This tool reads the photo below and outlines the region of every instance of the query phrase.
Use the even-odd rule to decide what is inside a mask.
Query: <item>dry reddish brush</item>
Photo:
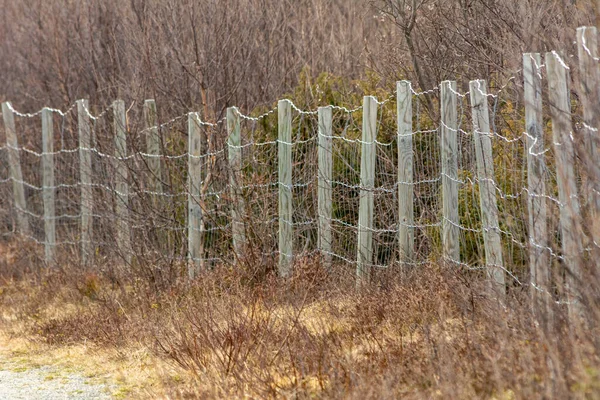
[[[370,11],[363,2],[319,1],[268,2],[253,0],[238,0],[227,3],[216,1],[93,1],[84,3],[73,1],[38,1],[16,2],[2,1],[4,32],[1,48],[13,56],[2,60],[4,71],[12,82],[1,89],[1,93],[21,106],[45,104],[63,105],[83,97],[89,98],[92,104],[104,104],[120,96],[127,102],[155,98],[165,117],[174,109],[178,115],[182,110],[201,109],[211,117],[221,114],[226,106],[236,105],[245,110],[274,100],[294,86],[299,72],[306,64],[316,71],[332,71],[358,78],[363,68],[365,35],[375,34],[379,29],[376,22],[364,15]],[[26,104],[18,104],[22,93],[28,93]]]
[[[147,98],[156,98],[163,119],[183,111],[202,109],[207,118],[222,116],[226,107],[233,105],[249,111],[259,105],[270,104],[295,87],[300,71],[307,66],[315,75],[326,71],[350,79],[362,78],[370,69],[389,82],[408,77],[423,89],[428,89],[449,78],[467,82],[471,79],[484,79],[499,85],[520,68],[522,52],[541,52],[561,48],[570,43],[574,28],[594,23],[593,2],[589,0],[565,1],[561,0],[541,1],[480,0],[470,1],[438,0],[312,0],[269,2],[255,0],[217,1],[213,0],[145,1],[80,1],[4,0],[0,3],[2,14],[0,64],[3,74],[0,90],[3,101],[12,100],[19,108],[34,109],[49,105],[63,107],[80,98],[89,98],[92,105],[108,104],[117,98],[140,103]]]
[[[598,328],[570,327],[558,320],[556,333],[549,335],[537,325],[525,300],[515,296],[505,306],[481,295],[484,283],[464,275],[454,269],[430,265],[409,273],[388,276],[386,285],[375,285],[356,290],[352,281],[342,276],[328,276],[328,285],[323,284],[325,271],[310,269],[311,262],[286,283],[268,275],[263,281],[249,284],[243,273],[223,268],[201,275],[195,283],[175,282],[168,290],[158,291],[150,284],[131,274],[120,276],[121,288],[102,276],[79,272],[78,267],[28,276],[25,280],[3,285],[1,303],[5,315],[17,314],[25,324],[12,332],[31,335],[54,345],[69,345],[83,342],[127,351],[129,347],[141,345],[190,372],[194,378],[185,384],[168,383],[168,391],[173,397],[234,398],[250,397],[391,398],[568,398],[593,398],[598,395],[598,356],[594,333]]]

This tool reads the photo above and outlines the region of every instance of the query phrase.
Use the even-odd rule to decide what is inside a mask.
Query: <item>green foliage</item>
[[[315,77],[309,68],[304,68],[298,78],[298,85],[285,96],[301,110],[314,111],[319,107],[332,105],[340,108],[334,110],[333,127],[334,135],[340,135],[348,139],[361,139],[363,110],[358,109],[366,95],[372,95],[385,104],[378,106],[377,140],[390,146],[378,146],[376,186],[388,186],[395,181],[397,158],[396,136],[397,132],[395,86],[387,83],[375,72],[367,71],[363,80],[352,80],[324,72]],[[528,185],[524,166],[525,158],[523,143],[494,139],[493,149],[500,221],[500,229],[514,236],[502,238],[504,256],[513,271],[524,271],[527,262],[524,251],[513,243],[527,243],[526,222],[518,217],[526,215],[525,197],[502,198],[501,193],[515,194]],[[358,219],[358,205],[360,178],[360,143],[335,141],[332,173],[350,187],[334,186],[337,196],[333,204],[333,218],[355,225]],[[425,111],[423,96],[415,96],[413,102],[413,127],[416,133],[413,137],[415,181],[435,179],[441,174],[440,132],[427,132],[438,128],[438,109]],[[459,186],[459,222],[467,229],[461,230],[461,260],[472,265],[483,264],[485,259],[481,229],[481,215],[478,183],[467,183]],[[245,184],[266,187],[277,180],[277,145],[252,146],[252,160],[243,164],[242,174]],[[299,171],[308,163],[315,163],[314,144],[309,140],[315,137],[317,116],[313,114],[301,114],[293,111],[292,140],[298,144],[294,145],[294,174]],[[415,185],[415,215],[420,225],[433,225],[442,220],[442,194],[438,183]],[[255,117],[267,115],[255,122],[250,120],[242,126],[243,137],[256,143],[276,141],[278,134],[277,112],[271,112],[277,103],[251,110],[250,115]],[[510,101],[501,101],[494,106],[495,127],[500,135],[511,140],[517,138],[525,129],[522,109]],[[277,215],[277,206],[273,187],[266,191],[244,190],[248,217],[267,220]],[[476,182],[475,151],[469,144],[473,137],[460,134],[458,138],[462,141],[458,179],[464,182]],[[421,258],[429,258],[441,253],[441,228],[436,226],[416,230],[417,242],[426,244],[420,246]],[[294,215],[315,215],[316,190],[294,188],[294,198],[301,198],[304,210],[294,210]],[[187,180],[186,159],[171,165],[169,178],[174,192],[182,192]],[[177,132],[169,132],[165,144],[170,155],[184,153],[187,145],[186,140]],[[173,211],[175,217],[183,226],[186,219],[186,202],[184,198]],[[468,105],[461,106],[462,130],[471,131],[467,115]],[[265,233],[258,230],[249,234],[249,240],[264,240]],[[224,241],[206,234],[207,244]],[[218,219],[217,226],[226,225],[226,221]],[[377,218],[391,219],[388,214]],[[316,177],[303,177],[304,181]],[[349,113],[342,109],[357,111]]]

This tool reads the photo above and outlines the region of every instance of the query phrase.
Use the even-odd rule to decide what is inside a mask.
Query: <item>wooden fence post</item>
[[[147,158],[147,164],[151,174],[150,181],[150,186],[151,190],[159,195],[163,193],[162,177],[161,172],[160,145],[160,136],[158,126],[156,104],[153,99],[145,100],[143,112],[144,124],[145,122],[144,129],[146,133],[146,139],[147,153],[152,156]],[[158,207],[158,196],[154,196],[154,206]]]
[[[202,139],[201,136],[200,119],[198,113],[190,112],[188,115],[188,255],[189,259],[188,272],[189,278],[193,279],[198,275],[199,271],[204,270],[204,256],[201,252],[203,236],[201,231],[202,229],[202,218],[201,197],[202,177],[201,152],[202,148],[201,143]]]
[[[582,238],[583,234],[580,219],[580,211],[574,167],[574,152],[572,134],[572,123],[570,101],[570,94],[568,86],[569,78],[568,67],[559,54],[555,52],[548,52],[545,58],[548,78],[549,98],[557,174],[557,182],[560,206],[560,220],[564,265],[567,271],[567,278],[566,287],[570,297],[573,301],[569,301],[569,312],[571,317],[578,315],[580,308],[580,302],[578,286],[581,277],[580,270],[583,251]]]
[[[441,120],[442,124],[441,131],[442,177],[443,205],[442,239],[443,245],[443,255],[446,260],[455,263],[460,263],[459,230],[458,197],[458,141],[457,102],[456,81],[444,81],[441,85]]]
[[[22,172],[20,161],[20,156],[17,136],[13,113],[9,102],[2,103],[2,109],[6,135],[8,160],[9,164],[9,172],[12,182],[14,202],[16,210],[17,222],[20,234],[30,235],[28,217],[26,213],[27,209]]]
[[[600,126],[600,99],[599,95],[600,81],[600,74],[598,60],[598,43],[596,27],[579,27],[577,31],[578,54],[580,70],[580,90],[579,95],[583,108],[583,114],[584,130],[583,145],[578,149],[584,149],[586,154],[582,159],[583,163],[597,162],[600,158],[600,136],[599,132]],[[584,163],[585,180],[583,198],[589,202],[589,219],[592,238],[596,243],[600,243],[600,193],[595,192],[594,187],[598,187],[600,177],[588,172]],[[594,260],[598,269],[600,265],[599,260]]]
[[[91,146],[91,129],[88,104],[88,100],[77,100],[78,118],[79,149],[80,165],[80,174],[81,212],[81,238],[82,264],[86,266],[92,261],[94,255],[92,239],[93,237],[93,215],[92,165]]]
[[[333,168],[332,145],[332,106],[318,108],[318,139],[319,143],[318,152],[318,212],[319,218],[318,241],[324,266],[327,269],[331,268],[332,258],[332,233],[331,229],[332,207],[332,172]]]
[[[398,193],[399,215],[399,254],[401,263],[409,265],[414,261],[414,196],[413,173],[413,148],[412,111],[412,96],[411,83],[408,81],[399,81],[397,84],[397,104],[398,154]]]
[[[541,78],[539,68],[542,64],[540,53],[525,53],[523,57],[524,91],[525,113],[527,136],[526,144],[527,156],[528,198],[527,197],[529,230],[530,281],[533,286],[530,290],[534,315],[546,327],[550,326],[551,315],[550,300],[551,264],[549,251],[549,240],[547,228],[547,209],[544,197],[546,193],[545,177],[544,142]]]
[[[162,195],[164,194],[162,169],[161,150],[161,138],[158,123],[156,104],[154,99],[147,99],[144,103],[143,113],[145,137],[146,137],[146,151],[148,155],[146,161],[150,175],[148,181],[148,185],[151,192],[152,205],[154,209],[154,214],[160,218],[164,210],[165,201]],[[163,229],[156,230],[156,237],[158,241],[157,246],[161,251],[165,252],[172,248],[172,237],[169,232]]]
[[[368,282],[371,268],[373,264],[373,218],[374,198],[373,191],[375,183],[375,168],[376,146],[375,141],[377,133],[377,102],[374,96],[365,96],[363,102],[363,115],[360,180],[361,189],[360,194],[358,229],[357,260],[356,278],[357,288]]]
[[[492,149],[492,143],[487,96],[487,84],[485,80],[470,81],[470,97],[472,109],[473,128],[480,195],[480,205],[482,213],[482,226],[487,270],[492,291],[498,295],[500,299],[504,298],[506,290],[501,241],[498,219],[498,209],[496,195],[495,179]]]
[[[56,230],[55,227],[56,220],[55,215],[55,186],[54,163],[54,154],[53,145],[54,141],[53,132],[53,124],[52,111],[45,107],[41,112],[42,126],[42,169],[43,191],[44,220],[45,242],[45,258],[47,265],[52,265],[55,260]]]
[[[278,170],[279,192],[279,273],[280,277],[287,277],[291,274],[293,250],[293,224],[292,193],[292,127],[291,104],[289,100],[280,100],[278,103]]]
[[[231,200],[232,236],[234,253],[239,261],[244,258],[246,242],[245,233],[245,227],[243,217],[245,208],[243,194],[240,188],[242,184],[242,158],[241,137],[240,116],[237,107],[229,107],[227,111],[228,153],[228,158],[230,170],[229,179]]]
[[[118,246],[126,262],[130,265],[132,253],[129,224],[129,204],[128,169],[127,164],[126,124],[125,105],[122,100],[116,100],[113,104],[113,125],[115,148],[115,164],[114,162],[116,196],[115,200],[116,206]]]

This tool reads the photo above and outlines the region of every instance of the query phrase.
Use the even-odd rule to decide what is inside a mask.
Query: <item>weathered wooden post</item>
[[[332,233],[331,229],[332,207],[332,172],[333,168],[332,147],[332,106],[318,108],[318,140],[319,144],[318,151],[318,213],[319,217],[318,244],[319,248],[325,268],[330,269],[332,261]]]
[[[245,230],[243,215],[245,208],[243,194],[240,188],[242,184],[242,158],[241,137],[240,116],[237,107],[231,107],[227,109],[228,153],[228,158],[230,171],[229,178],[231,200],[232,236],[234,252],[238,260],[243,259],[246,245]]]
[[[151,192],[151,200],[154,215],[158,216],[162,215],[165,205],[162,169],[161,138],[161,134],[159,130],[156,104],[154,99],[147,99],[144,103],[143,114],[147,156],[146,163],[149,171],[148,182],[148,187]],[[172,245],[172,237],[167,230],[156,231],[157,247],[163,251],[170,249]]]
[[[8,160],[9,164],[9,175],[12,181],[14,203],[16,211],[17,221],[19,232],[26,235],[30,233],[28,218],[26,213],[27,209],[20,159],[19,149],[13,112],[9,102],[2,103],[2,109],[6,135]]]
[[[55,223],[56,223],[55,212],[55,178],[54,174],[53,125],[52,111],[45,107],[41,112],[42,124],[42,170],[43,192],[44,220],[45,242],[45,259],[47,265],[52,265],[55,260],[56,232]]]
[[[457,102],[456,81],[444,81],[441,85],[441,120],[442,124],[441,131],[442,177],[443,205],[442,237],[443,247],[443,256],[447,261],[455,263],[460,263],[458,197],[458,141]]]
[[[398,194],[399,216],[399,254],[401,263],[408,264],[414,262],[414,196],[413,173],[413,141],[412,118],[412,96],[411,83],[408,81],[399,81],[397,84],[397,122],[398,136],[397,140],[398,144]]]
[[[161,170],[161,162],[160,137],[157,120],[157,115],[156,104],[153,99],[149,99],[144,102],[143,116],[144,122],[144,129],[146,133],[146,142],[147,152],[150,156],[146,160],[150,173],[149,185],[151,190],[159,195],[163,193],[162,177]],[[158,196],[154,196],[154,206],[157,207],[159,202],[158,200]]]
[[[534,286],[530,289],[534,314],[541,323],[548,327],[552,317],[550,286],[551,278],[551,266],[549,249],[549,240],[547,228],[547,207],[544,197],[546,193],[545,176],[544,143],[541,76],[538,68],[542,65],[540,53],[525,53],[523,57],[524,90],[525,114],[527,137],[526,143],[527,155],[528,196],[527,200],[528,210],[529,236],[530,281]]]
[[[81,238],[82,264],[88,266],[91,262],[94,255],[92,239],[93,237],[93,205],[92,170],[91,141],[91,129],[88,104],[88,100],[77,100],[78,118],[79,149],[80,165],[80,186],[81,200]]]
[[[116,100],[113,104],[113,126],[115,149],[115,161],[114,165],[116,194],[115,198],[117,222],[117,236],[118,246],[126,263],[130,264],[132,253],[129,224],[129,198],[128,175],[128,168],[126,164],[127,151],[126,136],[126,124],[125,105],[122,100]]]
[[[579,73],[580,87],[579,97],[583,107],[583,147],[585,153],[584,162],[597,162],[600,158],[600,99],[599,95],[600,79],[597,31],[596,27],[579,27],[577,31],[578,54],[580,69]],[[592,238],[595,243],[600,243],[600,193],[593,189],[598,187],[600,177],[586,170],[584,165],[585,176],[583,198],[588,201],[590,228]],[[600,260],[593,260],[597,267],[600,268]]]
[[[202,233],[202,217],[203,219],[201,204],[202,171],[201,158],[201,140],[200,119],[198,114],[191,111],[188,115],[188,256],[189,260],[188,269],[188,274],[190,279],[194,279],[201,270],[204,271],[204,256],[201,252],[203,236]]]
[[[476,160],[479,184],[480,200],[482,215],[482,226],[487,270],[492,290],[501,299],[505,297],[506,288],[500,232],[499,228],[494,169],[494,163],[492,151],[492,134],[490,126],[487,96],[487,84],[485,80],[470,81],[470,97],[472,109],[473,129],[476,154]]]
[[[374,96],[365,96],[363,102],[363,115],[362,134],[361,157],[360,184],[361,188],[360,195],[358,227],[357,262],[357,267],[356,271],[357,279],[357,288],[368,282],[373,261],[373,218],[374,198],[376,145],[375,141],[377,133],[377,102]]]
[[[564,265],[567,271],[566,287],[570,298],[569,307],[570,316],[573,317],[578,314],[581,306],[578,286],[581,278],[581,263],[583,251],[582,238],[583,234],[580,219],[581,218],[574,167],[574,152],[572,134],[573,130],[571,114],[570,95],[568,86],[569,78],[569,67],[557,52],[548,52],[545,57],[548,78],[549,98],[557,174],[557,182],[560,206],[560,228],[564,261]]]
[[[279,274],[282,277],[287,277],[292,273],[293,247],[293,230],[292,187],[292,127],[291,104],[289,100],[280,100],[278,103],[278,169],[279,191]]]

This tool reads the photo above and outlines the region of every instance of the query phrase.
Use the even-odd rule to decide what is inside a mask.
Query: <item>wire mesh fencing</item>
[[[524,56],[524,70],[501,86],[487,87],[486,81],[471,81],[469,91],[461,92],[448,82],[425,92],[416,92],[407,81],[398,86],[405,89],[384,100],[365,98],[365,106],[350,109],[336,105],[304,111],[288,100],[258,116],[245,115],[233,107],[224,118],[207,122],[197,113],[187,113],[162,123],[153,100],[127,110],[118,101],[94,115],[82,100],[66,111],[47,109],[31,114],[16,111],[6,102],[3,109],[5,130],[0,154],[0,220],[5,241],[13,235],[36,245],[39,256],[50,264],[62,261],[90,259],[92,263],[146,268],[147,272],[168,280],[176,270],[162,268],[167,265],[204,270],[252,263],[266,270],[307,257],[318,258],[329,271],[363,278],[361,267],[370,279],[380,270],[415,268],[424,263],[445,262],[503,285],[503,289],[530,287],[552,301],[569,302],[576,294],[562,290],[561,283],[577,273],[575,259],[588,258],[597,249],[595,233],[581,224],[581,217],[593,215],[594,197],[581,196],[588,182],[598,178],[587,176],[575,157],[577,139],[572,133],[586,130],[578,109],[568,110],[569,126],[562,125],[565,113],[556,113],[561,98],[556,88],[569,82],[555,77],[570,69],[556,53],[548,53],[543,65],[538,55]],[[440,109],[424,110],[425,96],[437,98]],[[365,127],[375,127],[369,140]],[[363,161],[373,156],[372,168]],[[548,82],[548,95],[541,87]]]

